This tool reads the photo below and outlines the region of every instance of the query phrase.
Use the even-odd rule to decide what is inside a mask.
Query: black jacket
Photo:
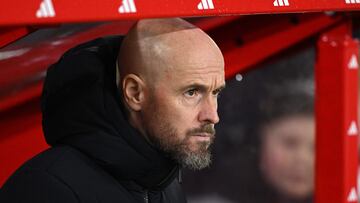
[[[182,203],[186,201],[179,182],[179,166],[166,154],[152,147],[127,121],[119,90],[116,85],[116,60],[122,38],[117,36],[97,39],[74,48],[65,53],[59,61],[48,69],[42,96],[43,130],[47,143],[52,147],[33,158],[17,170],[9,179],[0,191],[0,203],[30,202],[39,203],[49,202],[54,203],[73,203],[77,202],[92,203],[151,202]]]

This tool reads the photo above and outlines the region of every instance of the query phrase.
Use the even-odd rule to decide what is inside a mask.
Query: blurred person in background
[[[300,203],[311,202],[314,189],[314,160],[315,156],[314,151],[315,129],[315,125],[313,113],[314,105],[313,86],[311,81],[297,81],[285,84],[281,87],[273,89],[270,97],[266,99],[262,102],[260,107],[262,116],[257,129],[259,137],[257,141],[259,146],[258,159],[258,167],[260,175],[264,183],[272,194],[274,200],[269,200],[265,202],[290,203]]]
[[[203,194],[193,194],[189,199],[189,203],[203,203],[207,202],[216,203],[224,202],[229,203],[241,202],[248,203],[309,203],[313,202],[314,183],[314,162],[315,156],[314,152],[315,138],[314,101],[313,81],[300,79],[266,87],[266,94],[263,94],[257,104],[257,110],[256,117],[251,122],[245,131],[245,137],[242,144],[237,143],[237,148],[232,149],[226,154],[222,153],[218,156],[222,157],[215,166],[216,172],[211,167],[208,172],[210,177],[203,179],[204,185]]]
[[[228,178],[227,189],[223,188],[221,195],[235,202],[258,203],[309,203],[313,202],[314,183],[314,162],[315,156],[314,152],[315,136],[314,105],[314,101],[313,80],[308,80],[301,79],[297,80],[292,80],[279,84],[266,86],[266,93],[261,96],[258,104],[256,116],[245,132],[245,137],[242,145],[239,145],[237,150],[233,151],[234,157],[221,165]]]

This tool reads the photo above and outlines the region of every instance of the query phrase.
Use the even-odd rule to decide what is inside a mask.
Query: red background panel
[[[274,6],[274,1],[283,2],[283,0],[207,0],[207,2],[211,1],[214,6],[214,9],[207,9],[199,10],[198,5],[202,0],[158,0],[154,1],[144,0],[101,0],[42,0],[26,0],[28,1],[14,0],[10,1],[6,0],[0,0],[0,25],[30,25],[36,24],[88,22],[145,18],[162,17],[181,17],[218,15],[273,13],[303,12],[349,10],[360,10],[360,3],[346,4],[346,0],[288,0],[290,6]],[[37,18],[36,15],[41,3],[46,1],[51,2],[51,6],[55,12],[55,16],[42,18]],[[124,13],[119,13],[119,7],[125,2],[133,1],[136,8],[136,12]]]

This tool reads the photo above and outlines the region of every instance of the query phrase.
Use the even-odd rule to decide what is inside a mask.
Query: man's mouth
[[[214,135],[212,135],[208,133],[198,133],[191,135],[197,138],[196,139],[200,140],[201,141],[210,141],[213,136]]]

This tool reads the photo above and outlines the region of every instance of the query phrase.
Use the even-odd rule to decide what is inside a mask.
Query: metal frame
[[[358,41],[351,38],[351,26],[350,22],[345,22],[325,33],[319,38],[318,45],[316,71],[316,196],[316,203],[330,202],[343,203],[358,203],[357,186],[358,158],[358,123],[357,119],[358,93],[358,56],[359,50]]]

